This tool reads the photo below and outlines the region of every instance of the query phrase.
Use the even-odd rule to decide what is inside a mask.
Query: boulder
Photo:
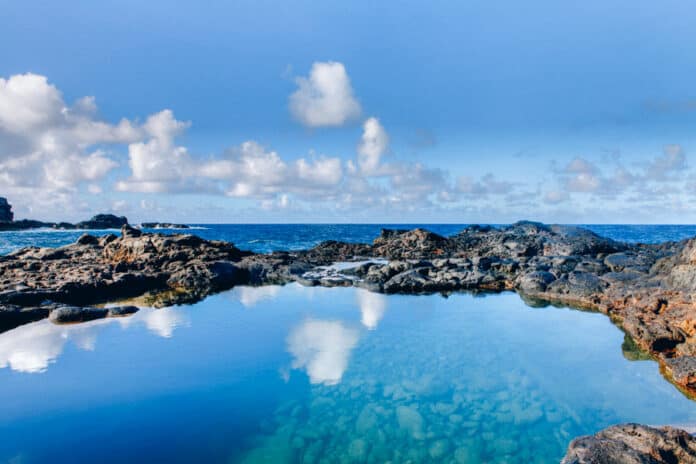
[[[684,431],[670,427],[655,428],[637,424],[623,424],[610,427],[590,436],[577,437],[570,444],[566,455],[561,464],[675,464],[679,463],[690,464],[696,463],[696,438]]]

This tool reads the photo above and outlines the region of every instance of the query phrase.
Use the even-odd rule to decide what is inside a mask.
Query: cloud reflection
[[[387,305],[387,299],[385,295],[368,291],[363,289],[356,289],[356,297],[361,313],[361,322],[367,329],[372,330],[376,329],[380,320],[383,318]]]
[[[340,321],[329,321],[308,319],[292,330],[287,340],[288,349],[294,358],[291,366],[296,369],[305,369],[312,384],[322,383],[328,385],[334,385],[339,383],[347,367],[351,351],[356,345],[359,339],[359,334],[358,330],[348,327]]]
[[[45,372],[51,363],[53,363],[62,352],[66,342],[72,338],[74,343],[83,350],[93,350],[96,342],[96,332],[100,324],[93,322],[88,325],[60,326],[52,324],[45,320],[21,326],[0,335],[0,368],[8,367],[16,372],[35,373]]]
[[[190,322],[188,317],[182,309],[173,307],[168,307],[144,312],[141,316],[147,328],[153,333],[164,338],[171,338],[176,328],[184,326],[188,326]]]
[[[254,306],[261,301],[276,298],[282,286],[270,285],[268,286],[255,287],[245,286],[241,286],[237,288],[238,298],[241,304],[246,307],[249,308]]]
[[[133,316],[120,318],[105,319],[78,324],[57,325],[45,320],[24,325],[0,334],[0,368],[9,368],[14,371],[26,373],[43,373],[61,355],[67,343],[71,342],[80,349],[86,351],[94,351],[98,334],[102,327],[111,324],[118,324],[124,329],[141,323],[151,332],[161,337],[170,338],[178,327],[186,326],[190,323],[188,317],[181,308],[167,308],[157,309],[145,308]]]

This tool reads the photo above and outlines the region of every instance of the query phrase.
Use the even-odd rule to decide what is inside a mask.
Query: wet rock
[[[107,317],[120,317],[129,316],[139,311],[139,309],[137,306],[128,305],[124,306],[118,306],[106,308],[108,309]]]
[[[696,463],[696,438],[683,431],[669,427],[654,428],[636,424],[624,424],[607,428],[594,435],[577,438],[570,443],[567,453],[561,464],[599,464],[603,463],[640,464],[657,464]]]
[[[307,251],[256,254],[239,250],[232,244],[188,234],[150,234],[123,224],[120,236],[111,234],[98,238],[83,234],[76,244],[54,249],[30,247],[0,257],[0,307],[27,309],[27,314],[40,315],[46,303],[89,308],[104,303],[143,295],[156,306],[199,301],[203,297],[239,284],[260,285],[296,282],[306,285],[352,285],[387,293],[413,293],[446,292],[462,290],[483,291],[517,290],[533,305],[564,304],[606,312],[626,331],[639,349],[646,351],[663,365],[676,383],[696,393],[696,366],[689,360],[696,355],[696,239],[653,245],[622,244],[577,227],[553,226],[524,221],[506,227],[472,226],[449,238],[423,230],[385,230],[371,245],[327,241]],[[346,271],[318,268],[339,261],[354,261],[363,257],[386,258],[389,262],[366,263]],[[28,316],[15,309],[0,311],[0,327]],[[391,392],[401,398],[415,393],[405,388]],[[94,316],[95,311],[74,312],[76,318]],[[123,222],[124,218],[97,218],[97,220]]]
[[[546,290],[549,284],[550,284],[556,280],[555,276],[549,272],[545,271],[534,271],[523,275],[519,278],[517,285],[520,290],[527,293],[542,292]]]
[[[84,234],[78,238],[76,242],[77,244],[82,245],[94,245],[99,244],[99,239],[96,237],[92,235],[88,234]]]
[[[50,313],[49,318],[50,321],[58,324],[65,323],[71,323],[84,322],[107,317],[109,310],[105,308],[69,306],[63,306],[55,309]]]
[[[683,387],[692,388],[696,388],[696,356],[682,356],[680,357],[666,360],[666,367],[669,373],[675,382]]]

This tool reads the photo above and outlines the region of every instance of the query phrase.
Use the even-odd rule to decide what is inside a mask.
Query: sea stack
[[[12,210],[12,206],[8,202],[6,198],[0,196],[0,222],[12,222],[14,216]]]

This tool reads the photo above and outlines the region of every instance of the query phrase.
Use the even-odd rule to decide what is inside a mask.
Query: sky
[[[692,223],[696,221],[696,53],[696,9],[685,1],[589,0],[583,2],[529,1],[267,1],[69,1],[0,0],[0,195],[8,198],[18,218],[76,221],[104,211],[126,215],[130,220],[200,223],[316,222],[345,223],[504,223],[524,219],[566,223]]]

